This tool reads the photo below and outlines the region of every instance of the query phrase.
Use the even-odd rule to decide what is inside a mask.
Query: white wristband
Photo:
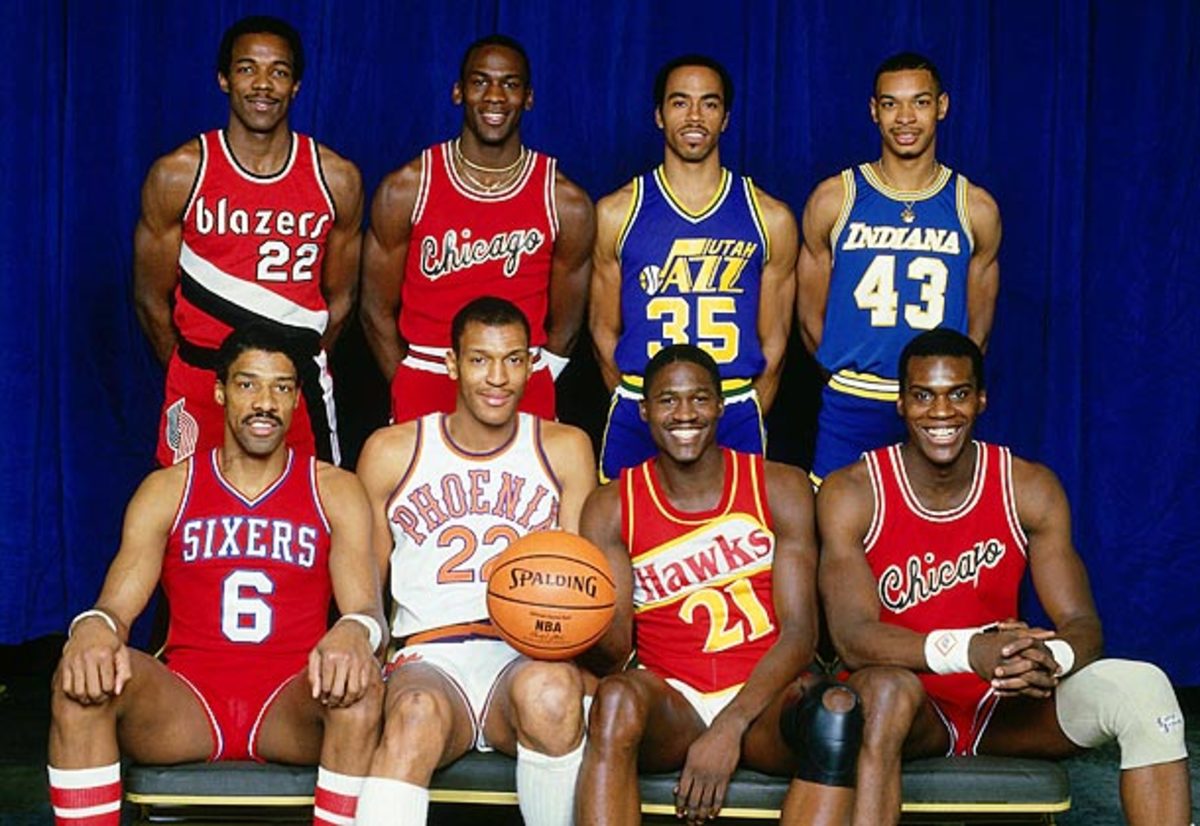
[[[1075,653],[1071,645],[1066,640],[1060,639],[1052,639],[1045,642],[1046,646],[1053,656],[1059,667],[1058,676],[1065,676],[1072,670],[1075,660]]]
[[[542,358],[546,363],[553,379],[555,382],[569,364],[570,358],[556,354],[543,347],[540,352]]]
[[[969,648],[970,640],[980,630],[974,627],[958,629],[937,629],[928,633],[924,642],[924,653],[927,665],[932,672],[938,674],[969,673],[973,671],[969,661]]]
[[[106,612],[100,609],[93,608],[84,611],[75,616],[69,625],[67,637],[71,637],[76,626],[80,622],[90,617],[95,617],[100,619],[111,629],[113,633],[119,636],[118,628],[114,619]]]
[[[348,620],[359,624],[367,630],[368,634],[368,641],[371,648],[372,652],[377,652],[382,642],[382,629],[378,621],[373,617],[367,614],[357,613],[349,613],[341,616],[337,621],[338,623]]]

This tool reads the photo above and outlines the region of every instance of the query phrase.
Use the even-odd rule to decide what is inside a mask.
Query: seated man
[[[488,620],[485,596],[489,563],[519,535],[555,528],[576,531],[583,502],[596,481],[590,441],[580,430],[517,411],[530,374],[529,321],[512,302],[485,296],[465,305],[453,319],[446,369],[458,388],[454,413],[435,413],[378,431],[365,445],[357,468],[371,499],[376,548],[385,571],[390,557],[394,636],[404,641],[388,669],[383,740],[373,756],[358,815],[359,825],[426,823],[429,782],[435,769],[451,763],[472,748],[517,756],[517,790],[521,814],[529,826],[569,825],[583,740],[583,675],[573,663],[528,661],[503,641]]]
[[[610,630],[590,655],[601,670],[621,669],[636,644],[639,666],[603,678],[592,704],[577,813],[579,824],[632,824],[640,820],[636,772],[682,770],[676,793],[676,814],[694,823],[718,815],[730,777],[739,763],[773,774],[797,774],[784,805],[784,823],[848,823],[861,716],[854,695],[847,688],[799,683],[800,674],[811,662],[817,633],[816,554],[811,487],[800,470],[716,445],[717,424],[724,407],[717,364],[705,351],[686,344],[662,349],[647,365],[641,413],[659,450],[657,456],[622,472],[617,483],[594,491],[584,508],[580,531],[608,554],[617,584],[616,618]]]
[[[299,397],[296,361],[270,328],[254,325],[231,332],[218,351],[214,397],[224,409],[224,446],[151,474],[140,486],[127,509],[121,544],[95,606],[74,618],[53,684],[49,760],[50,793],[57,825],[116,826],[120,820],[120,756],[151,764],[250,759],[300,764],[319,763],[314,823],[350,824],[370,754],[360,746],[377,736],[383,693],[375,652],[383,645],[378,577],[370,552],[370,514],[363,488],[352,474],[295,453],[284,443]],[[143,609],[160,579],[170,606],[170,625],[163,663],[126,645],[130,625]],[[330,593],[343,617],[327,630]]]
[[[908,430],[907,442],[866,453],[860,461],[827,477],[817,501],[822,550],[820,580],[834,645],[853,673],[849,682],[861,692],[867,721],[860,761],[855,823],[896,823],[900,817],[901,757],[979,754],[1057,758],[1116,739],[1121,747],[1121,798],[1128,823],[1179,826],[1189,823],[1189,783],[1181,711],[1167,677],[1152,664],[1101,658],[1102,634],[1083,566],[1072,545],[1068,504],[1058,480],[1047,467],[1013,457],[1007,448],[972,440],[973,425],[986,406],[981,349],[968,337],[945,328],[914,337],[900,354],[898,411]],[[1054,631],[1035,629],[1011,620],[1018,612],[1018,589],[1027,566]]]

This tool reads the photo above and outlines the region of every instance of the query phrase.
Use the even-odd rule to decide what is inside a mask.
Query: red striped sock
[[[346,775],[330,771],[323,767],[318,767],[317,782],[314,797],[314,826],[353,826],[360,792],[365,778]]]
[[[119,826],[121,813],[120,763],[115,763],[109,766],[67,770],[48,767],[51,803],[54,811],[56,826]]]

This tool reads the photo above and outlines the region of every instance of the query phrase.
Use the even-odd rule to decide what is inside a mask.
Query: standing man
[[[555,528],[576,531],[584,499],[596,484],[590,441],[581,430],[517,411],[531,371],[529,321],[511,301],[485,296],[466,304],[453,319],[444,367],[459,391],[453,413],[435,413],[378,431],[365,445],[357,468],[371,498],[376,548],[385,571],[390,561],[394,636],[404,643],[389,665],[383,738],[373,757],[357,823],[367,826],[400,823],[416,826],[426,823],[431,774],[473,748],[515,755],[517,792],[522,816],[530,826],[570,826],[576,778],[583,752],[583,675],[573,663],[526,660],[500,638],[488,619],[485,584],[495,557],[520,535]]]
[[[368,343],[391,386],[393,421],[404,422],[435,411],[454,411],[457,389],[446,368],[447,335],[454,313],[471,300],[488,294],[507,298],[520,308],[531,324],[532,371],[521,409],[548,419],[555,418],[554,381],[565,367],[581,326],[589,276],[589,257],[595,229],[592,205],[586,194],[558,171],[556,160],[522,145],[520,119],[534,104],[531,70],[524,48],[509,36],[491,35],[472,43],[465,52],[451,100],[464,111],[460,136],[433,147],[385,178],[374,197],[364,251],[362,317]]]
[[[151,169],[142,189],[142,214],[135,232],[134,287],[137,316],[160,361],[167,367],[166,391],[156,457],[163,467],[222,444],[222,410],[211,400],[216,349],[232,328],[254,321],[270,322],[294,341],[303,396],[288,443],[333,464],[340,463],[332,383],[325,356],[353,305],[361,237],[362,189],[358,168],[312,138],[291,131],[287,117],[305,71],[304,51],[297,31],[285,21],[270,17],[247,17],[224,32],[217,58],[217,82],[231,104],[228,127],[205,133],[158,160]]]
[[[881,157],[823,181],[809,197],[802,219],[804,241],[799,255],[797,307],[803,342],[829,377],[822,394],[812,475],[817,484],[831,471],[856,461],[862,452],[901,440],[905,434],[893,411],[899,387],[894,367],[901,348],[917,332],[943,326],[965,333],[985,349],[991,329],[999,281],[998,252],[1001,235],[999,212],[991,195],[936,160],[936,125],[947,116],[949,99],[935,65],[923,56],[904,52],[888,59],[878,68],[868,109],[882,137]]]
[[[53,683],[49,760],[50,794],[58,826],[116,826],[120,821],[120,757],[153,764],[248,759],[319,765],[314,824],[349,823],[370,758],[362,743],[377,736],[383,693],[376,654],[383,645],[378,578],[370,550],[370,511],[364,491],[354,475],[298,453],[284,443],[297,404],[300,378],[287,344],[271,326],[252,325],[230,334],[217,352],[214,398],[224,413],[224,445],[149,475],[128,506],[121,543],[96,605],[74,618]],[[127,646],[128,631],[160,581],[172,611],[162,662]],[[343,616],[326,630],[331,593]]]
[[[940,328],[920,335],[904,348],[899,360],[900,396],[896,406],[908,433],[907,442],[872,451],[827,479],[817,500],[822,552],[820,577],[832,638],[862,696],[866,716],[855,823],[897,823],[900,815],[900,758],[954,754],[1059,758],[1117,739],[1121,753],[1121,796],[1125,817],[1132,826],[1186,826],[1191,811],[1182,713],[1167,677],[1153,664],[1102,658],[1102,635],[1084,567],[1071,543],[1069,504],[1055,475],[1044,466],[1013,457],[1007,448],[972,440],[973,426],[987,404],[980,347],[963,334]],[[1017,621],[1019,587],[1028,565],[1037,595],[1055,630],[1032,629]]]
[[[762,421],[777,392],[791,321],[797,241],[796,223],[789,209],[757,188],[749,178],[736,176],[720,165],[719,138],[728,125],[734,92],[732,80],[722,64],[706,56],[686,55],[668,62],[658,73],[654,86],[655,122],[665,137],[665,163],[600,201],[591,298],[590,326],[603,379],[613,396],[601,456],[601,477],[608,479],[654,455],[656,448],[638,411],[644,385],[640,373],[647,360],[669,344],[692,343],[710,352],[720,368],[726,409],[716,437],[720,443],[744,452],[763,453],[765,440]]]
[[[596,490],[585,504],[580,531],[608,554],[617,588],[615,621],[591,655],[602,669],[619,671],[601,680],[590,712],[588,745],[580,779],[579,824],[632,824],[640,821],[637,772],[682,770],[676,793],[676,814],[694,824],[718,816],[730,777],[739,763],[772,774],[796,775],[783,806],[783,823],[848,823],[861,718],[855,695],[845,687],[799,682],[812,658],[817,635],[816,556],[811,486],[797,469],[716,445],[716,434],[723,407],[718,366],[706,352],[692,345],[672,345],[660,350],[644,369],[645,393],[640,409],[658,448],[657,456],[622,472],[617,483]],[[634,647],[639,667],[623,671]]]

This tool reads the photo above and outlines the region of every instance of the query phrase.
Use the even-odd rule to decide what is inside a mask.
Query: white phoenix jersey
[[[392,595],[396,604],[392,621],[392,635],[397,638],[411,637],[408,643],[495,635],[487,621],[486,582],[495,558],[516,538],[532,532],[557,528],[561,486],[550,467],[541,439],[541,419],[519,412],[514,434],[504,445],[490,452],[472,453],[455,444],[447,430],[445,413],[433,413],[418,419],[414,458],[385,507],[394,543],[390,561]]]

